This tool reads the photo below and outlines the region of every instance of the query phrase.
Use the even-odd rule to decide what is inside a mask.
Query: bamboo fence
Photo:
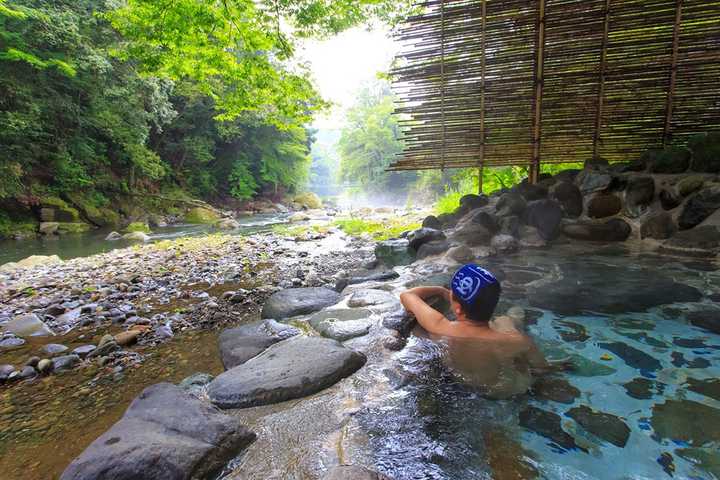
[[[427,0],[420,4],[422,13],[409,18],[396,34],[403,47],[392,73],[394,90],[400,104],[396,110],[402,127],[405,151],[388,170],[408,170],[509,165],[528,165],[535,180],[542,163],[583,162],[598,156],[612,162],[633,160],[647,149],[684,141],[692,134],[720,128],[720,1],[678,0]]]

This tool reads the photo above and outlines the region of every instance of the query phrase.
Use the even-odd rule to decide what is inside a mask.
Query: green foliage
[[[142,222],[131,222],[124,230],[124,232],[136,232],[151,233],[151,229],[146,223]]]
[[[452,213],[459,207],[459,203],[460,199],[465,193],[459,192],[455,190],[448,190],[445,194],[438,198],[434,206],[433,210],[436,215],[447,213]]]
[[[397,237],[403,232],[420,228],[421,224],[414,219],[410,219],[406,217],[397,217],[384,221],[353,218],[339,219],[335,221],[336,225],[349,235],[356,236],[368,234],[376,240],[384,240]]]

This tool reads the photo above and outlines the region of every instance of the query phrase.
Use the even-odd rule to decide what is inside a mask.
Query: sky
[[[317,85],[322,96],[335,105],[326,115],[317,116],[313,124],[314,128],[323,129],[341,128],[342,124],[342,112],[352,105],[355,94],[363,84],[376,78],[377,73],[387,71],[398,47],[383,29],[368,31],[359,27],[344,32],[327,40],[319,41],[308,41],[299,52],[303,59],[309,61]]]

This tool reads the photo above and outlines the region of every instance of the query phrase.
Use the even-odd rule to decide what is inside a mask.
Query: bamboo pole
[[[605,90],[605,85],[607,65],[607,55],[609,31],[611,0],[606,0],[604,10],[603,36],[601,43],[601,50],[599,70],[599,79],[596,114],[593,142],[593,153],[592,158],[595,159],[599,157],[598,152],[601,135]]]
[[[480,67],[481,72],[480,75],[480,137],[479,163],[478,184],[478,193],[482,195],[483,185],[483,174],[485,151],[485,95],[486,41],[486,0],[481,0],[481,35],[480,48],[481,52]]]
[[[530,181],[533,185],[538,181],[540,166],[540,153],[542,110],[542,100],[544,76],[544,59],[545,37],[545,0],[539,0],[536,27],[537,36],[535,50],[534,93],[533,138],[533,146],[532,161],[530,169]]]
[[[440,15],[441,19],[440,30],[441,28],[440,37],[440,60],[441,104],[441,115],[442,133],[441,138],[442,142],[441,153],[441,170],[444,170],[446,157],[445,146],[446,133],[445,116],[445,0],[440,0]]]
[[[672,134],[671,129],[674,98],[677,74],[678,55],[680,30],[681,26],[683,0],[676,0],[675,19],[673,29],[673,37],[672,52],[670,70],[670,76],[666,104],[666,112],[663,133],[663,145],[666,146],[670,143]]]

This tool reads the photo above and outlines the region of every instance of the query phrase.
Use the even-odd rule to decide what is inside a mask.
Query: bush
[[[376,240],[386,240],[390,238],[398,237],[403,232],[416,229],[421,227],[421,223],[402,217],[389,220],[381,222],[382,221],[365,220],[357,218],[339,219],[334,223],[347,234],[353,236],[359,236],[367,233]]]

